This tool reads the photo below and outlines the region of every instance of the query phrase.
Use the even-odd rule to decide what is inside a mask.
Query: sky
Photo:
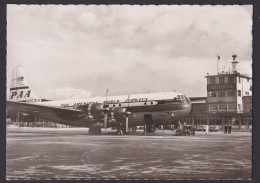
[[[231,68],[232,54],[237,54],[238,72],[252,74],[252,5],[246,5],[221,5],[215,6],[205,5],[201,6],[191,5],[163,5],[157,6],[151,5],[30,5],[7,5],[7,76],[8,88],[13,67],[20,64],[23,68],[28,82],[33,91],[42,98],[51,99],[58,99],[105,96],[107,88],[110,95],[132,94],[152,92],[175,91],[183,93],[190,97],[206,96],[206,74],[217,74],[217,55],[220,55],[219,70],[227,71]]]

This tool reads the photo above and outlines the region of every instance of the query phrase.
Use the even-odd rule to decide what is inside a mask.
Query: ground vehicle
[[[206,131],[206,125],[197,125],[196,130],[197,131]]]
[[[206,125],[199,125],[196,127],[196,131],[206,131]],[[209,126],[209,131],[211,132],[215,132],[219,131],[219,127],[213,126]]]
[[[209,126],[209,131],[216,132],[220,131],[219,130],[219,127],[213,126]]]
[[[188,126],[180,126],[176,131],[176,135],[178,136],[189,135],[193,135],[194,137],[195,133],[195,128],[192,127],[192,126],[186,125]]]

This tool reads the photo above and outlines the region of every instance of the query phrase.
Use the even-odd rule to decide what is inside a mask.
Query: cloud
[[[76,5],[7,5],[7,43],[8,75],[10,75],[12,67],[18,64],[23,66],[31,86],[42,96],[49,96],[48,89],[54,89],[70,87],[90,91],[95,95],[104,95],[108,87],[110,95],[140,93],[151,91],[161,91],[176,90],[195,96],[206,96],[205,73],[216,74],[216,61],[217,55],[221,55],[221,69],[227,69],[231,67],[232,53],[236,53],[240,62],[239,69],[243,72],[251,74],[252,52],[252,6],[242,6],[238,5],[226,6],[218,6],[162,5],[158,6],[106,5]],[[194,90],[190,91],[191,86]]]
[[[46,99],[50,99],[61,100],[66,99],[73,99],[84,98],[91,97],[91,92],[88,92],[82,89],[77,89],[69,87],[64,87],[66,88],[51,89],[47,91],[47,95],[50,97]]]

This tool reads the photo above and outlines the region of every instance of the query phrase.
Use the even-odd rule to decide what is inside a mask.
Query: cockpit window
[[[189,98],[186,96],[185,95],[186,101],[190,103],[191,102]]]
[[[177,97],[174,97],[173,101],[176,102],[182,103],[186,102],[190,102],[190,100],[184,95],[177,95]]]

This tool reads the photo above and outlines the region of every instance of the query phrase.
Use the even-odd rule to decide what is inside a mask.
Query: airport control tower
[[[242,74],[237,71],[237,64],[239,63],[236,59],[237,55],[233,54],[232,57],[233,58],[232,62],[232,71],[226,72],[223,71],[216,74],[218,75],[210,75],[206,76],[207,80],[207,109],[209,113],[226,112],[238,113],[242,113],[244,108],[248,107],[243,105],[243,98],[247,96],[252,96],[251,83],[251,78],[246,74]]]
[[[191,111],[187,117],[184,120],[187,124],[196,126],[197,129],[202,129],[201,125],[208,125],[215,129],[223,129],[225,125],[230,120],[233,128],[240,129],[252,129],[252,81],[249,75],[239,73],[237,67],[239,63],[236,59],[237,55],[233,54],[231,63],[232,65],[232,70],[228,72],[223,71],[219,72],[217,63],[217,75],[211,75],[207,74],[207,97],[197,97],[189,98],[195,102],[193,102]],[[220,57],[218,55],[218,62]]]

